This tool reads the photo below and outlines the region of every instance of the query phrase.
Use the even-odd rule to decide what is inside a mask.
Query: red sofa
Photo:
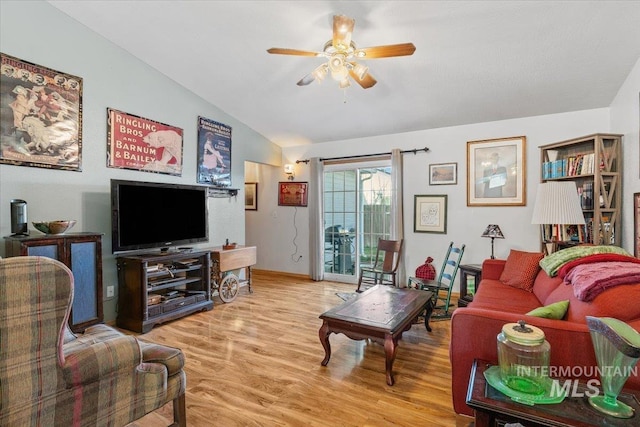
[[[543,330],[551,347],[550,364],[564,369],[571,366],[580,368],[597,366],[595,355],[585,316],[612,317],[624,321],[640,332],[640,283],[611,287],[600,294],[591,302],[580,301],[574,296],[572,286],[563,284],[559,277],[550,277],[542,269],[536,274],[532,292],[504,284],[499,280],[507,260],[485,260],[482,267],[482,279],[472,303],[454,311],[451,322],[450,358],[452,369],[452,394],[455,413],[473,416],[473,410],[466,405],[467,387],[473,362],[476,358],[497,362],[497,349],[496,338],[504,324],[522,320]],[[555,320],[524,315],[533,309],[563,300],[570,300],[568,311],[563,320]],[[631,375],[624,388],[640,390],[640,377]],[[589,370],[575,368],[576,373]]]

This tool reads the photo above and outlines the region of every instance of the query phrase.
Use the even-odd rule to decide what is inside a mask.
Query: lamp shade
[[[532,224],[585,224],[584,216],[581,208],[576,186],[574,182],[558,182],[555,181],[543,183],[538,187],[532,219]]]
[[[495,224],[489,224],[482,234],[481,237],[494,238],[504,239],[505,238],[499,226]]]

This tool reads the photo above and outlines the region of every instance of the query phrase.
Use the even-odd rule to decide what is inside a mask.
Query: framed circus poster
[[[82,133],[82,78],[0,53],[0,163],[25,166],[76,171],[81,171]]]
[[[217,187],[231,187],[231,138],[232,128],[228,126],[203,117],[198,117],[198,152],[197,161],[198,165],[197,176],[197,182],[201,184],[205,184]]]
[[[183,159],[183,129],[113,109],[107,108],[107,166],[112,168],[127,169],[172,175],[181,176]]]
[[[281,206],[287,206],[306,207],[308,204],[308,182],[293,182],[289,181],[287,182],[279,182],[278,205]]]

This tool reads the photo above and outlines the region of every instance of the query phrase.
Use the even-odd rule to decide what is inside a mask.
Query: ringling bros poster
[[[183,129],[108,108],[108,141],[107,166],[112,168],[129,169],[180,176],[182,172],[183,144]]]
[[[0,53],[0,163],[46,168],[81,171],[82,127],[82,78],[51,69]]]
[[[229,187],[231,184],[231,136],[232,128],[228,126],[202,117],[198,117],[198,161],[197,182],[201,184],[206,184],[218,187]]]

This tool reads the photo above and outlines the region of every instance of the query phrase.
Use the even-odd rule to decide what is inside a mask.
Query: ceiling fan
[[[318,52],[284,48],[271,48],[266,51],[271,54],[276,54],[319,57],[327,58],[328,62],[321,65],[298,81],[297,85],[305,86],[317,79],[320,83],[329,73],[334,80],[339,82],[340,88],[346,88],[351,85],[349,77],[359,84],[364,90],[373,86],[378,82],[368,73],[368,67],[356,62],[357,59],[371,59],[412,55],[416,48],[412,43],[407,43],[369,47],[365,48],[357,48],[352,40],[352,36],[355,20],[343,15],[334,15],[333,20],[333,38],[324,45],[323,51]]]

